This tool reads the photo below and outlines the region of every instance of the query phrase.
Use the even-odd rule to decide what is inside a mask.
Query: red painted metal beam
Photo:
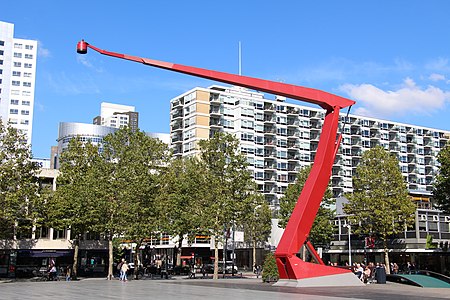
[[[80,41],[77,45],[77,53],[86,54],[88,47],[104,55],[132,61],[159,68],[240,86],[315,104],[326,110],[326,114],[320,137],[315,159],[309,176],[306,181],[303,189],[275,253],[278,268],[281,279],[301,279],[346,273],[350,271],[341,269],[325,266],[307,239],[329,181],[332,168],[342,135],[337,136],[340,109],[356,104],[353,100],[348,99],[319,90],[260,79],[176,64],[103,50],[91,45],[84,41]],[[305,243],[320,264],[306,263],[295,255]]]

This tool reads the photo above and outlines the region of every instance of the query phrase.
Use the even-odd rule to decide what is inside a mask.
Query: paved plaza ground
[[[422,288],[391,283],[377,285],[375,284],[356,287],[291,288],[287,287],[275,287],[270,284],[262,283],[261,279],[251,278],[220,279],[215,281],[211,279],[188,279],[184,276],[165,280],[133,280],[126,282],[115,280],[109,281],[105,279],[87,279],[69,282],[62,281],[52,282],[16,281],[9,282],[5,281],[0,284],[0,299],[62,299],[67,300],[78,299],[160,299],[169,300],[173,299],[182,300],[229,300],[233,299],[258,300],[280,300],[302,299],[309,300],[336,299],[392,299],[397,300],[406,299],[410,300],[441,299],[450,299],[450,289]]]

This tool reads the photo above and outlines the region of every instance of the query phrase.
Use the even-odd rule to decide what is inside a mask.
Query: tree
[[[268,204],[263,195],[259,193],[253,193],[249,199],[249,206],[248,204],[242,215],[245,216],[242,221],[244,229],[244,236],[245,240],[251,244],[253,249],[252,253],[253,259],[253,265],[256,264],[256,248],[258,243],[266,241],[270,237],[271,231],[271,219],[272,213],[270,208]]]
[[[363,153],[361,160],[356,169],[356,173],[353,177],[353,193],[345,195],[350,200],[344,208],[345,212],[349,215],[349,221],[353,224],[360,224],[360,226],[356,226],[354,232],[371,236],[377,236],[382,242],[385,255],[385,262],[388,274],[389,272],[388,239],[393,235],[405,230],[407,226],[411,225],[414,220],[415,207],[408,195],[407,187],[400,171],[397,158],[389,153],[381,147],[377,146]]]
[[[331,190],[328,188],[325,193],[320,206],[309,235],[309,238],[314,245],[328,245],[331,239],[334,230],[332,222],[334,216],[334,212],[330,207],[333,203]],[[308,166],[300,169],[296,179],[295,183],[289,185],[284,195],[280,200],[280,208],[279,212],[280,216],[279,227],[284,228],[286,227],[295,206],[302,190],[311,170],[312,166]]]
[[[71,228],[71,233],[72,243],[74,247],[74,259],[72,269],[72,277],[76,278],[78,271],[78,256],[79,242],[82,234],[98,230],[102,221],[99,217],[101,214],[101,207],[97,200],[99,185],[99,178],[97,175],[97,169],[101,161],[97,147],[89,143],[82,143],[77,137],[70,140],[67,150],[63,151],[59,159],[60,167],[60,174],[57,178],[57,188],[55,193],[47,200],[48,216],[48,225],[56,229],[64,229]]]
[[[0,118],[0,239],[27,238],[31,238],[31,232],[39,205],[35,205],[38,198],[38,191],[39,187],[36,176],[38,168],[37,164],[31,162],[32,155],[29,146],[26,142],[26,137],[16,129],[10,126],[4,126]]]
[[[112,134],[107,135],[104,139],[102,157],[104,162],[103,169],[99,175],[104,185],[101,200],[103,208],[103,232],[107,233],[109,244],[109,263],[108,278],[112,277],[112,268],[113,262],[112,243],[114,236],[120,236],[132,240],[138,250],[144,239],[159,231],[161,227],[159,223],[163,221],[158,214],[156,200],[159,190],[158,179],[160,169],[166,165],[169,153],[167,146],[159,140],[149,137],[143,132],[138,130],[133,132],[130,127],[124,127]],[[137,252],[135,250],[135,275],[137,275],[139,263]]]
[[[185,235],[191,243],[195,238],[196,234],[201,234],[204,230],[201,226],[202,222],[201,220],[203,208],[200,201],[207,193],[205,172],[198,158],[193,157],[191,158],[182,158],[172,160],[159,177],[160,191],[157,203],[160,217],[164,221],[161,225],[162,230],[172,236],[178,236],[177,258],[176,265],[181,266],[181,247]],[[207,230],[204,234],[208,235]]]
[[[214,279],[218,279],[218,245],[219,241],[224,242],[223,236],[228,229],[237,225],[236,223],[240,218],[240,214],[243,206],[255,190],[255,184],[251,175],[247,169],[248,164],[246,158],[239,150],[239,142],[233,135],[221,133],[216,133],[213,137],[208,140],[203,140],[199,142],[201,160],[206,178],[206,187],[208,191],[200,201],[203,201],[200,205],[203,208],[202,215],[203,228],[207,228],[214,238],[215,247]]]
[[[279,278],[278,268],[276,263],[276,259],[273,253],[269,252],[266,256],[264,261],[262,274],[262,278],[263,282],[268,282],[277,281]]]
[[[445,212],[450,213],[450,142],[445,147],[441,149],[437,157],[439,164],[440,164],[439,169],[439,173],[435,176],[434,191],[433,195],[436,201],[440,208]]]

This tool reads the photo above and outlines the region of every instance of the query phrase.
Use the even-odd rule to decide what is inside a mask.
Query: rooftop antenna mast
[[[242,54],[241,47],[241,43],[239,40],[239,74],[241,77],[242,73]]]

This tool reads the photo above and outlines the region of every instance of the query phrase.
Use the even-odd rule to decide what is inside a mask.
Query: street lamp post
[[[348,252],[349,261],[349,265],[352,266],[351,248],[351,226],[349,223],[343,226],[348,229],[348,248],[349,254]]]

